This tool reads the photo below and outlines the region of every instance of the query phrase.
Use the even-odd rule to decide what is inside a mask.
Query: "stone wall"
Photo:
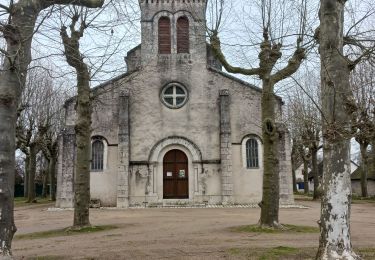
[[[361,184],[360,180],[352,180],[352,193],[358,196],[361,196],[362,192],[361,191]],[[374,197],[375,195],[375,181],[373,180],[368,180],[368,194],[370,197]]]

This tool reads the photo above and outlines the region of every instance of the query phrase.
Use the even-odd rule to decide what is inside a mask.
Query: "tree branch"
[[[46,8],[52,5],[58,4],[61,5],[66,5],[70,4],[71,5],[84,6],[90,8],[98,8],[103,6],[104,2],[104,0],[43,0],[42,3],[43,8]]]
[[[353,61],[349,61],[349,69],[352,71],[358,63],[360,63],[363,59],[368,57],[372,55],[375,51],[375,44],[373,47],[369,48],[364,51],[363,51],[362,55],[361,55],[356,59]]]
[[[0,8],[4,9],[5,11],[6,9],[6,12],[10,13],[10,8],[2,4],[0,4]]]
[[[210,38],[210,42],[214,53],[216,58],[221,62],[224,67],[228,72],[233,73],[247,75],[260,75],[261,71],[260,68],[245,69],[240,67],[235,67],[229,64],[221,50],[221,45],[220,40],[217,34],[217,32],[214,32]]]
[[[305,57],[305,48],[298,48],[298,46],[293,55],[289,60],[287,66],[282,69],[271,76],[271,80],[275,83],[279,82],[280,81],[289,77],[297,71]]]

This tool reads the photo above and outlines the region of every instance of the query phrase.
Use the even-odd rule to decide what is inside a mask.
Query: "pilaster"
[[[130,154],[129,115],[129,91],[125,90],[120,93],[119,100],[119,120],[118,143],[118,171],[117,194],[117,208],[129,208],[129,168]]]
[[[57,181],[56,203],[56,207],[61,208],[73,208],[74,192],[74,178],[76,154],[75,144],[76,142],[76,138],[74,126],[67,126],[63,131],[61,136],[59,148],[58,168]]]
[[[229,90],[225,89],[220,91],[220,148],[221,170],[222,194],[222,203],[227,204],[232,202],[233,190],[232,162],[231,126],[230,123],[230,99]]]
[[[290,138],[289,133],[285,125],[281,124],[277,127],[280,129],[279,150],[279,176],[280,198],[280,204],[294,204],[293,185],[292,175],[291,154],[291,149]]]

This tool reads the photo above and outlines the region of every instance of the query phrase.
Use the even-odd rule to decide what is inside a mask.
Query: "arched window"
[[[171,52],[171,26],[170,19],[167,17],[161,17],[159,20],[158,29],[159,53],[162,54],[170,54]]]
[[[189,21],[187,17],[180,17],[177,21],[177,53],[189,53]]]
[[[258,144],[258,143],[256,139],[251,138],[247,140],[246,145],[246,164],[247,168],[258,168],[259,166],[259,156],[258,151],[259,153]]]
[[[97,139],[92,142],[92,155],[91,170],[96,171],[100,171],[104,169],[104,144],[102,140]]]

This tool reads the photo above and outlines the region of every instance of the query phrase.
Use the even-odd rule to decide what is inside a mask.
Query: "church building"
[[[91,200],[100,201],[101,206],[125,208],[135,206],[151,206],[221,204],[255,204],[261,202],[263,172],[261,122],[261,89],[224,72],[206,42],[206,0],[140,0],[142,41],[140,45],[129,51],[126,58],[128,72],[92,89],[94,100],[92,118],[92,157],[90,178]],[[65,103],[66,112],[65,127],[60,139],[56,207],[72,207],[74,194],[73,188],[75,152],[75,97]],[[293,204],[293,196],[289,139],[287,134],[280,136],[280,203]],[[282,100],[277,98],[278,112],[281,116]]]

